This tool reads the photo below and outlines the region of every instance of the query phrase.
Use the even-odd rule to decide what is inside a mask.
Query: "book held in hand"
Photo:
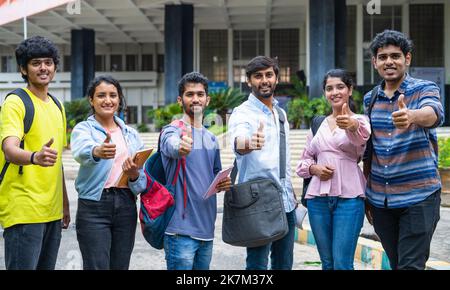
[[[145,162],[149,157],[151,154],[153,150],[153,148],[148,148],[150,149],[144,149],[136,152],[133,157],[132,159],[134,163],[139,167],[137,168],[142,168]],[[121,188],[128,187],[128,176],[123,172],[122,172],[115,186]]]

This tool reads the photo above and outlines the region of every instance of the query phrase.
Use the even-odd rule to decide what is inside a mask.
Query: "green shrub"
[[[64,106],[66,114],[67,124],[67,128],[69,129],[73,129],[76,124],[87,119],[87,118],[91,113],[91,107],[89,103],[86,98],[81,98],[83,99],[79,99],[73,100],[69,102],[64,102]]]
[[[442,137],[438,138],[439,153],[439,157],[438,164],[439,168],[450,168],[450,139],[449,137],[445,138]]]
[[[206,116],[210,112],[216,112],[222,119],[225,123],[227,113],[234,108],[238,106],[246,99],[246,95],[245,95],[238,89],[229,88],[221,90],[215,92],[209,92],[210,102],[205,113]]]
[[[91,113],[91,107],[89,103],[85,97],[81,99],[76,99],[68,102],[64,102],[64,106],[65,110],[67,123],[66,130],[67,145],[70,146],[71,133],[75,125],[87,119],[87,118]]]
[[[160,129],[174,120],[174,119],[181,118],[183,113],[182,108],[178,103],[173,103],[156,109],[152,109],[147,112],[148,117],[153,120],[155,125],[156,129]]]
[[[313,117],[317,115],[328,115],[331,111],[331,107],[324,97],[320,98],[315,98],[311,100],[307,99],[307,97],[303,97],[299,98],[295,98],[288,103],[288,119],[293,125],[295,129],[303,127],[308,128],[310,124]]]
[[[149,131],[149,130],[146,124],[142,123],[141,123],[137,125],[137,131],[140,133],[144,133]]]

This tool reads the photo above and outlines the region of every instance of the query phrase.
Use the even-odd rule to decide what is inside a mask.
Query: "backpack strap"
[[[318,130],[323,122],[326,118],[326,116],[322,115],[318,115],[320,116],[315,116],[312,118],[311,125],[311,129],[313,137],[316,135]],[[304,178],[301,198],[301,202],[303,206],[307,207],[307,202],[305,198],[308,186],[311,181],[312,177],[308,178]]]
[[[24,105],[25,111],[25,115],[23,120],[24,130],[24,134],[20,142],[20,147],[23,151],[24,147],[24,140],[31,127],[34,117],[35,109],[34,111],[34,106],[30,97],[24,89],[18,88],[11,92],[6,95],[5,100],[8,96],[13,95],[17,95],[22,101]],[[11,162],[6,161],[0,173],[0,185],[2,181]],[[21,164],[19,167],[19,174],[22,175],[23,173],[23,167]]]
[[[177,163],[177,167],[175,173],[174,178],[171,185],[175,186],[177,182],[180,170],[180,169],[183,170],[183,203],[184,207],[183,218],[184,220],[187,203],[188,196],[187,191],[187,178],[186,161],[186,157],[184,156],[180,158],[179,158]],[[171,122],[170,125],[181,129],[182,133],[181,132],[181,137],[186,136],[187,133],[186,124],[180,119]],[[158,152],[160,149],[160,139],[158,142]],[[162,133],[164,129],[164,127],[160,134],[159,138],[161,138]]]
[[[322,115],[318,115],[320,116],[314,116],[312,119],[312,123],[311,128],[313,136],[313,138],[316,134],[322,123],[326,118],[326,116]]]
[[[367,116],[368,116],[372,134],[370,135],[369,139],[366,144],[366,150],[364,151],[363,158],[363,168],[364,174],[365,174],[367,178],[370,171],[370,169],[372,160],[373,150],[373,141],[372,143],[373,130],[371,118],[371,114],[372,110],[377,98],[380,85],[377,85],[377,86],[373,88],[371,92],[371,96],[368,108],[367,109]]]
[[[18,88],[11,92],[6,95],[5,100],[8,96],[12,95],[16,95],[20,98],[24,105],[25,111],[25,115],[23,120],[24,126],[24,134],[20,143],[20,148],[24,151],[24,141],[27,134],[30,130],[34,117],[35,113],[35,109],[32,101],[30,97],[26,91],[22,88]],[[7,169],[9,166],[10,162],[5,162],[5,163],[0,173],[0,185],[5,175]],[[63,113],[62,106],[60,102],[55,97],[48,93],[48,95],[53,101],[61,112],[61,114]],[[22,175],[23,173],[23,167],[21,164],[19,167],[19,174]]]

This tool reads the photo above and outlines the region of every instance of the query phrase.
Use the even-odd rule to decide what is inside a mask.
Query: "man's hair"
[[[16,59],[18,66],[24,68],[22,69],[27,69],[27,65],[30,60],[36,58],[52,58],[56,69],[59,63],[59,56],[58,49],[52,41],[47,38],[40,36],[33,36],[21,42],[17,47],[15,51]],[[28,77],[22,74],[22,78],[28,83]]]
[[[391,45],[395,46],[400,48],[405,56],[408,52],[412,52],[413,48],[413,42],[402,33],[398,31],[392,30],[385,30],[382,32],[377,34],[370,45],[370,49],[374,57],[377,55],[378,49]]]
[[[248,79],[250,79],[252,74],[257,72],[258,71],[266,69],[272,67],[274,71],[276,76],[278,77],[279,70],[279,66],[277,58],[272,58],[264,56],[258,56],[254,58],[247,64],[246,69],[246,75]]]
[[[208,95],[208,79],[202,74],[198,72],[191,72],[186,74],[182,77],[178,83],[178,86],[179,96],[182,97],[186,89],[185,86],[188,83],[202,84],[205,90],[206,95]]]
[[[119,113],[123,111],[126,107],[125,99],[122,88],[120,84],[116,79],[109,75],[101,75],[96,77],[92,80],[88,86],[86,94],[88,99],[88,100],[93,98],[95,94],[96,89],[101,83],[105,83],[113,85],[117,90],[119,98],[119,106],[118,111]],[[95,109],[91,106],[92,112],[95,113]]]

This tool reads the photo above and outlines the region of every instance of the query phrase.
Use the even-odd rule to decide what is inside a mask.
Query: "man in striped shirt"
[[[441,183],[437,168],[437,137],[435,128],[443,124],[444,118],[443,108],[440,102],[440,91],[436,84],[432,82],[413,78],[407,74],[407,69],[410,65],[412,57],[412,42],[401,32],[386,30],[374,38],[371,45],[373,65],[383,80],[380,86],[375,87],[374,101],[370,113],[373,148],[366,192],[367,199],[366,208],[367,218],[374,226],[388,257],[392,269],[424,269],[429,255],[431,239],[439,218]],[[371,103],[372,91],[364,96],[364,104],[367,115]]]

